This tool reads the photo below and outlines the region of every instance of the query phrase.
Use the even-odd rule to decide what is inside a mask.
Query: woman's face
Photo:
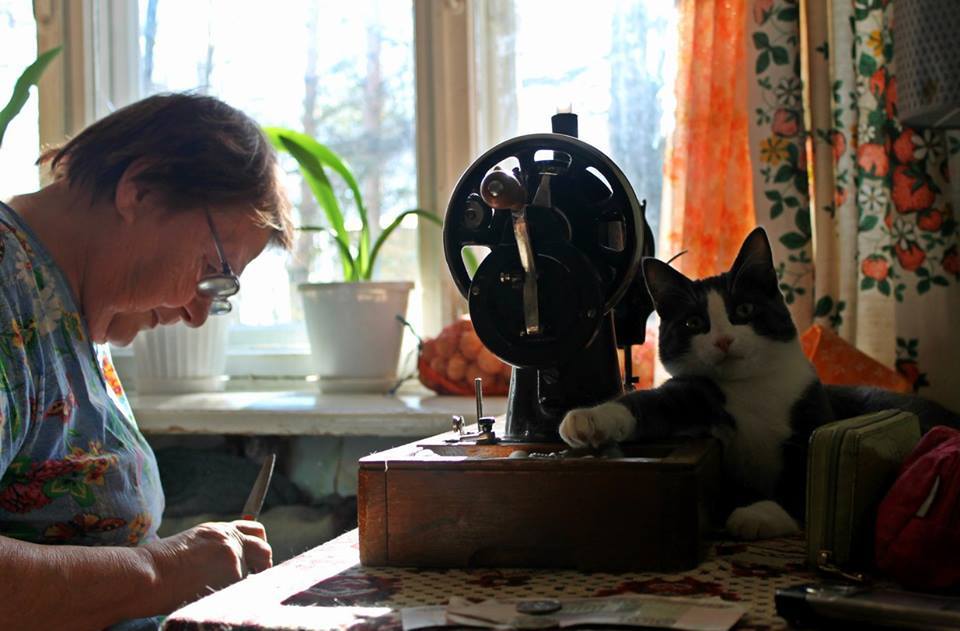
[[[99,343],[107,341],[119,345],[129,344],[140,330],[181,321],[194,328],[202,325],[208,317],[211,298],[198,294],[197,283],[202,276],[220,272],[222,268],[213,235],[202,207],[197,209],[161,210],[142,216],[126,229],[128,233],[117,248],[116,269],[109,292],[110,298],[102,303],[97,314],[85,314],[92,340]],[[257,225],[245,207],[231,207],[211,208],[210,214],[227,260],[234,273],[239,276],[249,262],[262,252],[270,237],[270,230]]]

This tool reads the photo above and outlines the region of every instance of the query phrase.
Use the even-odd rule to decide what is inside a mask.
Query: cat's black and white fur
[[[730,271],[694,282],[656,258],[643,260],[643,273],[660,319],[660,360],[673,377],[658,388],[628,393],[615,401],[567,413],[560,427],[560,436],[571,446],[599,445],[610,441],[677,436],[715,436],[722,442],[727,504],[731,510],[725,526],[730,534],[747,540],[797,533],[804,510],[807,446],[811,432],[823,423],[887,407],[899,407],[891,398],[854,389],[839,389],[829,394],[800,348],[797,332],[779,288],[766,233],[759,227],[747,237]],[[843,414],[836,416],[830,402],[832,394]]]

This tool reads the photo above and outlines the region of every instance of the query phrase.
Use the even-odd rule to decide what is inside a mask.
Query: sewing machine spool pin
[[[500,439],[496,435],[494,430],[495,418],[483,415],[482,386],[482,378],[476,377],[474,381],[477,425],[477,432],[467,434],[464,430],[465,421],[463,416],[455,415],[452,418],[453,431],[459,435],[454,438],[445,440],[449,443],[456,443],[468,440],[478,445],[489,445],[498,443]]]

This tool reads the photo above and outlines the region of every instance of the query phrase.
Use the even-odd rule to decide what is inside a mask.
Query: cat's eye
[[[754,304],[746,302],[737,305],[735,309],[735,315],[739,318],[749,318],[753,314],[754,310]]]
[[[685,320],[684,324],[687,329],[694,330],[699,330],[704,328],[704,320],[702,317],[694,315],[689,317]]]

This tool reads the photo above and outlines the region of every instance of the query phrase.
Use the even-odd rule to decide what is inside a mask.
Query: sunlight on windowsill
[[[415,385],[403,388],[395,395],[354,393],[350,394],[322,394],[315,383],[297,389],[277,391],[230,390],[212,393],[129,395],[140,430],[147,434],[190,434],[360,436],[425,437],[451,430],[451,415],[464,415],[469,420],[475,412],[474,401],[471,397],[440,396]],[[502,415],[506,407],[506,397],[486,397],[485,412],[494,415]]]

